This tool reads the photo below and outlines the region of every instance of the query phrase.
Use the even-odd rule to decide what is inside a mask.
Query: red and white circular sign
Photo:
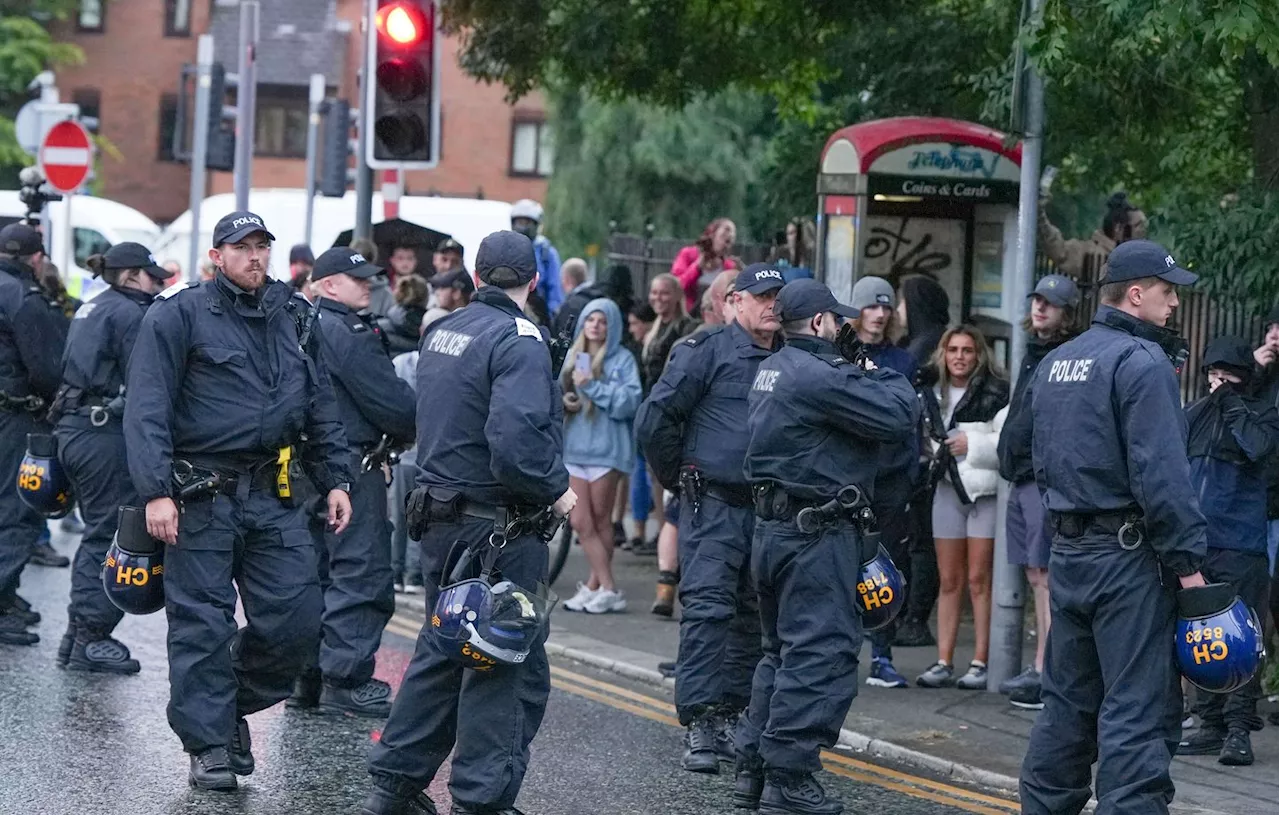
[[[39,152],[39,164],[47,180],[54,189],[64,193],[74,192],[85,181],[92,163],[92,152],[89,134],[81,124],[73,120],[66,120],[54,125],[45,136]]]

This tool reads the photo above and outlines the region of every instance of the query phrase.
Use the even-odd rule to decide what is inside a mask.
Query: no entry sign
[[[54,125],[46,135],[39,151],[39,165],[52,188],[65,193],[74,192],[84,181],[88,174],[92,160],[90,136],[83,126],[73,120],[67,120]]]

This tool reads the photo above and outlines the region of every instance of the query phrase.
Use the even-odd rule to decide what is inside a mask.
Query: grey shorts
[[[1011,488],[1007,508],[1006,523],[1008,563],[1020,566],[1047,569],[1049,564],[1051,537],[1047,530],[1047,516],[1038,487],[1033,481]]]
[[[932,510],[933,538],[937,539],[994,538],[996,525],[996,500],[994,496],[981,497],[966,506],[961,503],[952,484],[942,479],[935,488]]]

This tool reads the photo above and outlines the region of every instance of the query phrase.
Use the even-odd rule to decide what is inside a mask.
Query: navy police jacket
[[[54,311],[38,285],[31,268],[12,259],[0,259],[0,392],[12,397],[38,396],[51,402],[59,385],[61,373],[60,358],[62,329],[58,326]]]
[[[356,448],[376,444],[384,433],[395,439],[407,442],[413,439],[415,432],[415,395],[409,384],[397,376],[382,338],[369,319],[362,317],[346,306],[323,297],[317,326],[324,365],[330,377],[348,443]]]
[[[717,326],[685,338],[675,345],[665,369],[636,415],[636,436],[647,460],[663,486],[672,491],[678,489],[681,466],[696,466],[709,481],[731,487],[746,487],[742,466],[747,447],[747,397],[759,365],[774,352],[757,346],[748,332],[735,322],[725,326]]]
[[[913,493],[919,473],[920,434],[918,426],[904,441],[882,444],[879,453],[879,469],[875,482],[876,510],[878,515],[891,512],[901,512]],[[904,349],[891,345],[887,341],[877,345],[864,344],[863,348],[866,354],[878,368],[888,368],[902,374],[910,382],[914,382],[917,369],[915,358]]]
[[[1048,353],[1067,340],[1045,343],[1033,333],[1027,339],[1027,347],[1009,404],[1007,416],[998,441],[999,470],[1001,477],[1015,485],[1025,484],[1034,481],[1032,462],[1032,418],[1030,401],[1026,398],[1028,386],[1038,366]]]
[[[745,477],[753,484],[771,482],[798,499],[821,502],[832,499],[843,486],[857,485],[872,499],[881,444],[903,444],[911,438],[918,421],[919,408],[912,385],[902,374],[884,367],[868,372],[840,357],[833,344],[818,337],[789,337],[785,347],[761,364],[750,389],[749,439],[744,466]]]
[[[126,367],[134,346],[144,314],[153,300],[152,295],[137,290],[113,287],[104,291],[91,301],[80,306],[72,319],[62,359],[62,378],[64,386],[80,399],[96,397],[107,400],[115,398],[126,383]]]
[[[568,474],[562,459],[562,395],[553,375],[546,337],[501,289],[483,286],[470,304],[432,323],[422,339],[417,370],[418,395],[417,412],[418,485],[456,490],[471,501],[508,506],[545,506],[553,504],[569,488]]]
[[[1088,331],[1050,352],[1037,367],[1030,384],[1033,431],[1032,451],[1035,479],[1051,512],[1089,514],[1139,510],[1144,517],[1147,538],[1164,564],[1182,577],[1197,572],[1206,552],[1206,524],[1192,487],[1186,450],[1187,424],[1181,407],[1177,379],[1169,358],[1154,337],[1161,331],[1109,306],[1100,307]]]
[[[296,316],[310,307],[288,284],[270,279],[258,294],[242,291],[219,271],[214,279],[203,283],[174,285],[160,294],[144,316],[129,364],[124,428],[130,475],[143,502],[171,494],[171,470],[175,455],[235,467],[276,456],[281,447],[297,444],[305,432],[307,439],[302,463],[313,483],[324,493],[351,480],[348,449],[329,378],[322,361],[318,360],[314,333],[307,352],[302,350]]]

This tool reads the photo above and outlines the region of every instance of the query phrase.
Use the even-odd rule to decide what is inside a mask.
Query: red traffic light
[[[383,39],[400,46],[414,46],[430,34],[430,25],[427,17],[418,5],[408,2],[395,2],[377,9],[375,21],[379,36]]]

